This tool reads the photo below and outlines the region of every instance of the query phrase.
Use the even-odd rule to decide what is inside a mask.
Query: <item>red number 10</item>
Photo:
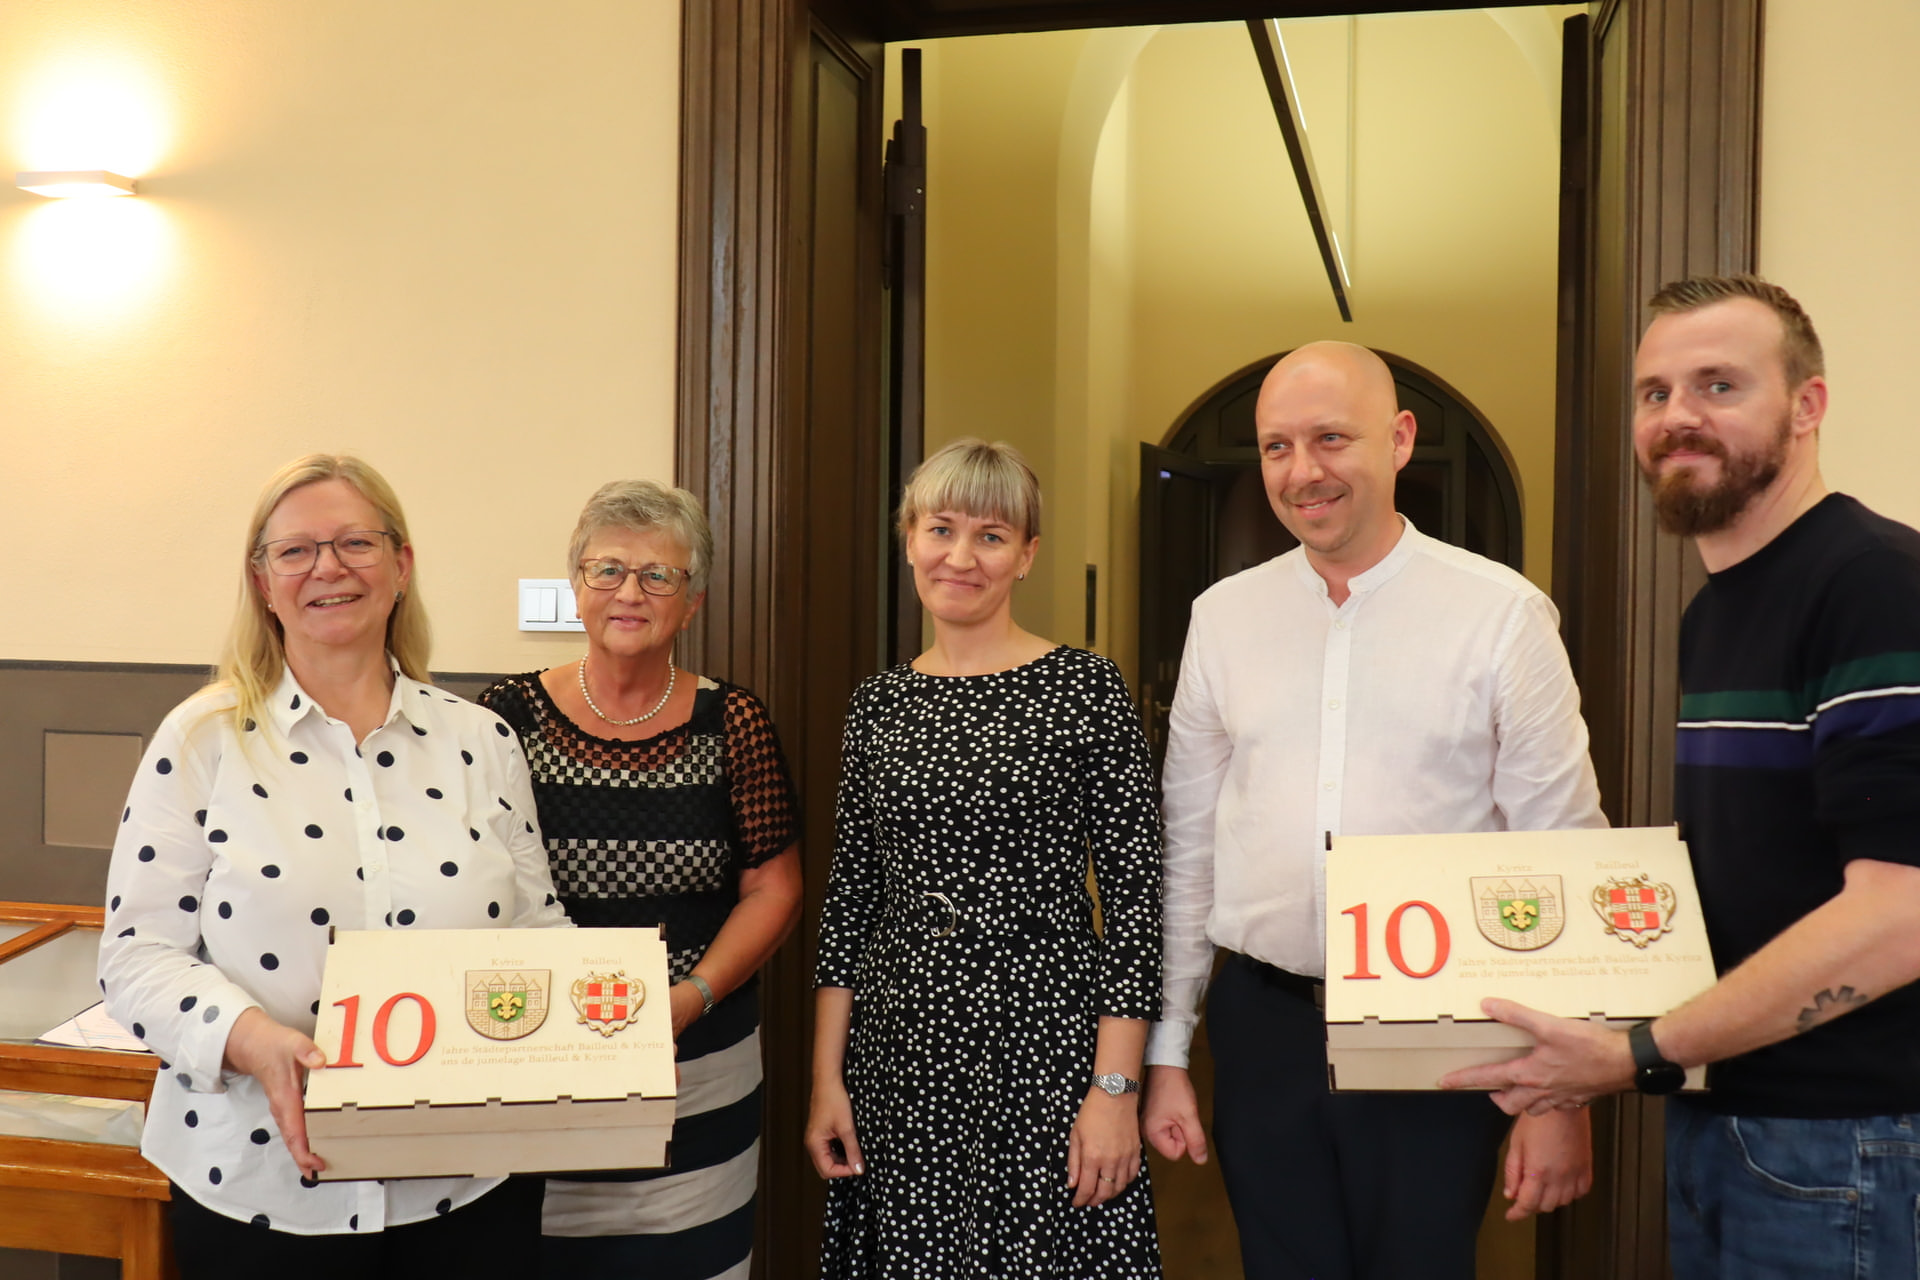
[[[1430,903],[1418,899],[1399,904],[1389,915],[1385,931],[1387,957],[1395,968],[1407,977],[1417,979],[1431,977],[1444,967],[1450,954],[1450,932],[1443,915]],[[1405,913],[1412,908],[1420,908],[1430,920],[1435,936],[1435,952],[1430,967],[1417,971],[1407,965],[1402,947],[1401,926]],[[1368,918],[1368,904],[1362,903],[1342,911],[1342,915],[1354,917],[1355,930],[1355,971],[1344,975],[1348,979],[1378,979],[1380,975],[1370,970]]]
[[[381,1060],[392,1066],[403,1067],[419,1061],[431,1048],[436,1032],[435,1012],[429,1001],[418,993],[404,992],[392,996],[381,1005],[373,1020],[371,1036],[375,1052]],[[388,1040],[389,1021],[394,1009],[401,1000],[411,1000],[419,1006],[421,1019],[418,1043],[410,1056],[398,1060],[391,1055]],[[364,1064],[354,1059],[360,996],[353,995],[333,1003],[346,1011],[338,1059],[328,1065],[332,1068],[360,1067]]]

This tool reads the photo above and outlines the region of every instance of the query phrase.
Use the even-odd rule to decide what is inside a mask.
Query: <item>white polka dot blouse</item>
[[[397,673],[388,716],[363,742],[311,700],[288,671],[270,699],[265,723],[233,727],[231,692],[204,691],[173,710],[154,735],[131,788],[111,860],[99,974],[110,1012],[162,1058],[143,1138],[142,1153],[194,1199],[225,1216],[299,1234],[369,1232],[446,1213],[498,1184],[496,1178],[324,1183],[300,1177],[255,1079],[223,1070],[224,1047],[235,1019],[250,1006],[310,1035],[315,1025],[329,929],[428,929],[566,926],[568,922],[554,895],[524,759],[516,738],[497,715]]]

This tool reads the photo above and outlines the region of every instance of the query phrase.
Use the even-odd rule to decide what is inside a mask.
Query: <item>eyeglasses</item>
[[[690,576],[690,570],[662,564],[649,564],[631,567],[616,559],[592,558],[580,562],[581,579],[588,588],[604,591],[618,590],[629,575],[635,576],[643,592],[656,596],[671,596],[677,594]]]
[[[282,576],[298,576],[312,571],[317,565],[320,547],[331,547],[341,566],[353,568],[369,567],[380,562],[385,556],[389,538],[397,546],[399,535],[383,530],[354,530],[337,535],[334,539],[318,541],[302,537],[280,539],[267,542],[256,548],[254,558],[274,574]]]

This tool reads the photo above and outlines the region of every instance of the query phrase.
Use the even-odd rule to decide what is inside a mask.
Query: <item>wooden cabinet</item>
[[[94,970],[104,912],[99,908],[0,902],[0,1089],[148,1102],[159,1062],[153,1055],[37,1045],[33,1039],[100,998]],[[173,1274],[164,1223],[169,1181],[133,1147],[0,1134],[0,1247],[119,1258],[124,1280],[158,1280]]]

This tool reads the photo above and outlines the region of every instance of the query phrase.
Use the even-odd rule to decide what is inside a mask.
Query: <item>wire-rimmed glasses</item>
[[[608,558],[590,558],[580,562],[581,578],[587,587],[602,591],[617,590],[631,574],[646,594],[665,597],[677,594],[690,577],[690,570],[663,564],[627,565],[620,560]]]
[[[389,541],[398,546],[399,536],[387,530],[350,530],[328,540],[316,540],[304,537],[277,539],[262,544],[256,549],[255,559],[277,576],[297,576],[311,572],[317,564],[320,548],[331,547],[339,563],[344,567],[363,568],[378,564],[386,554]]]

